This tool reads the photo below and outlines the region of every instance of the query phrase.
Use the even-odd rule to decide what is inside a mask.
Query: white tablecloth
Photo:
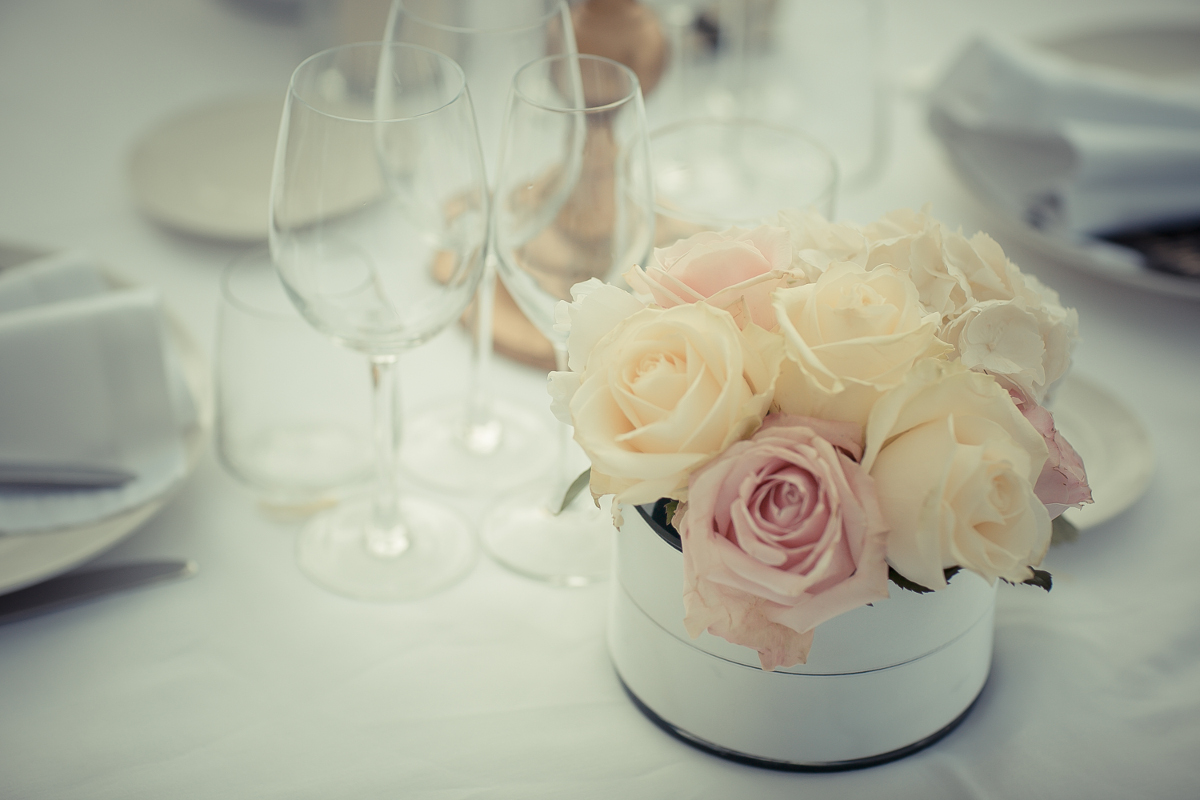
[[[1200,304],[1114,285],[1043,259],[996,235],[1015,260],[1057,288],[1083,321],[1074,368],[1134,408],[1150,432],[1158,466],[1152,486],[1136,506],[1048,555],[1054,592],[1004,586],[1000,592],[993,674],[977,706],[958,731],[928,750],[890,765],[835,775],[781,774],[722,761],[669,738],[640,715],[623,693],[604,650],[606,587],[564,591],[522,580],[482,558],[464,583],[408,606],[355,603],[318,589],[298,572],[291,549],[297,524],[269,520],[208,452],[178,497],[100,561],[187,555],[202,566],[199,576],[0,628],[0,797],[9,798],[605,798],[781,797],[998,798],[1006,797],[1183,798],[1200,793]],[[140,134],[172,111],[254,89],[282,92],[307,43],[302,29],[225,0],[8,0],[0,5],[0,240],[53,248],[85,248],[139,280],[157,286],[211,352],[220,268],[243,248],[168,234],[135,211],[125,178],[125,157]],[[892,1],[887,9],[886,73],[892,77],[942,61],[973,31],[986,28],[1024,35],[1146,15],[1195,12],[1189,1],[1149,0],[1129,9],[1119,0],[977,4]],[[934,214],[969,231],[992,228],[986,212],[951,174],[910,95],[897,97],[890,161],[878,183],[842,200],[840,217],[866,221],[894,207],[934,202]],[[455,329],[402,359],[408,407],[462,386],[462,377],[439,366],[466,357],[467,340]],[[506,361],[497,369],[503,394],[545,407],[543,377]]]

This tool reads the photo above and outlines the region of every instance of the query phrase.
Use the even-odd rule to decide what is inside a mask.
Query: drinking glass
[[[303,62],[292,75],[280,130],[271,191],[270,242],[272,256],[290,298],[308,322],[325,335],[367,357],[373,393],[375,490],[314,518],[299,535],[298,556],[302,569],[320,584],[346,595],[373,600],[397,600],[425,595],[461,577],[473,562],[474,546],[468,522],[455,511],[427,499],[399,494],[396,477],[394,371],[398,353],[427,341],[457,318],[468,304],[482,274],[488,212],[488,193],[477,129],[463,72],[450,58],[425,48],[403,44],[359,43],[320,52]],[[427,268],[436,253],[450,264],[447,280],[437,281]]]
[[[883,62],[884,4],[878,0],[649,0],[659,14],[672,47],[670,60],[662,84],[649,99],[648,112],[653,130],[670,122],[701,117],[749,117],[790,125],[809,132],[835,152],[844,190],[861,191],[875,182],[885,166],[889,141],[890,114],[886,78],[880,74]]]
[[[752,228],[765,223],[783,209],[815,210],[830,219],[835,211],[839,172],[835,154],[803,130],[759,120],[707,118],[680,122],[656,130],[650,134],[650,150],[654,176],[657,247],[663,247],[704,230],[723,230],[733,226]]]
[[[420,479],[443,489],[490,492],[531,481],[551,467],[553,452],[551,431],[538,413],[495,396],[492,385],[493,317],[497,291],[494,255],[490,252],[473,308],[473,340],[468,393],[463,401],[449,402],[418,413],[410,424],[401,458],[407,470]],[[389,40],[423,45],[451,57],[462,67],[473,99],[488,171],[494,180],[495,153],[499,143],[505,105],[514,74],[523,65],[547,55],[575,53],[575,44],[570,15],[563,0],[394,0],[386,29]]]
[[[334,343],[307,324],[286,295],[267,247],[250,250],[229,263],[222,275],[215,363],[216,379],[216,450],[225,469],[251,490],[269,513],[287,516],[306,514],[335,505],[339,500],[368,486],[373,474],[369,387],[361,379],[362,362],[356,353]]]
[[[553,344],[559,369],[566,370],[566,334],[554,327],[554,309],[576,283],[592,278],[614,281],[635,263],[645,263],[653,242],[654,216],[643,103],[637,77],[625,66],[604,58],[580,55],[543,58],[525,67],[515,75],[499,158],[493,202],[493,234],[501,275],[521,309]],[[559,513],[566,488],[581,470],[572,469],[569,428],[560,426],[559,469],[550,485],[496,507],[480,531],[485,549],[498,562],[521,574],[564,585],[584,585],[607,575],[612,534],[611,517],[596,508],[586,491]]]

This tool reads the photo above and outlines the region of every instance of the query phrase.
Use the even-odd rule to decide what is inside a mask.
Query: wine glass
[[[495,396],[490,382],[497,286],[494,258],[490,251],[485,272],[478,289],[473,310],[473,341],[468,391],[463,401],[445,403],[417,414],[409,426],[400,462],[416,477],[439,488],[472,491],[493,491],[531,481],[550,467],[554,456],[549,427],[536,412]],[[576,51],[569,10],[563,0],[393,0],[386,29],[389,40],[426,46],[452,58],[463,68],[475,108],[486,162],[492,177],[505,106],[513,76],[521,66],[543,56]]]
[[[663,84],[648,100],[648,113],[652,129],[676,121],[698,117],[747,117],[794,126],[806,130],[829,147],[837,157],[843,190],[860,192],[877,182],[888,158],[890,118],[888,81],[884,72],[885,5],[878,0],[649,0],[659,13],[672,46],[670,62]]]
[[[367,356],[373,390],[376,485],[372,493],[349,500],[312,520],[300,534],[298,556],[302,570],[319,583],[345,595],[374,600],[400,600],[425,595],[462,577],[473,562],[475,547],[469,524],[457,512],[428,500],[399,494],[396,478],[395,363],[400,352],[423,343],[455,320],[467,305],[482,275],[489,199],[477,129],[463,72],[450,58],[425,48],[404,44],[362,43],[325,50],[307,59],[295,71],[290,82],[276,152],[270,204],[271,253],[290,298],[311,325],[334,340]],[[447,281],[438,282],[427,266],[436,252],[452,264]]]
[[[493,234],[501,275],[521,309],[553,344],[559,370],[566,370],[566,334],[554,327],[554,310],[559,301],[569,300],[573,284],[592,278],[614,281],[635,263],[644,263],[653,243],[654,213],[644,111],[639,83],[632,70],[614,61],[592,55],[546,57],[523,68],[514,79],[499,159],[493,201]],[[584,585],[607,576],[612,534],[611,517],[597,509],[586,491],[559,512],[567,487],[581,470],[570,469],[569,428],[561,425],[559,470],[552,484],[498,506],[485,521],[481,533],[484,547],[494,559],[518,573],[559,584]]]

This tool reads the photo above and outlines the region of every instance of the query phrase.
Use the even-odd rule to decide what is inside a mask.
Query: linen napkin
[[[141,504],[161,494],[187,473],[182,430],[196,415],[176,364],[167,347],[159,297],[149,289],[111,290],[100,272],[83,253],[69,253],[13,269],[0,276],[0,461],[97,464],[126,470],[136,477],[120,487],[99,488],[0,486],[0,533],[31,533],[98,521]]]
[[[87,253],[80,251],[64,251],[29,263],[0,274],[0,313],[38,305],[89,296],[108,291],[108,284]]]
[[[1200,219],[1200,76],[1191,81],[1156,80],[1109,67],[1083,64],[1036,45],[994,36],[981,36],[969,42],[948,66],[930,94],[930,125],[958,166],[998,209],[1042,231],[1076,238]]]

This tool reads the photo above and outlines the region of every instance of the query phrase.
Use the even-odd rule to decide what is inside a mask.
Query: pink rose
[[[674,520],[682,538],[685,576],[685,625],[693,638],[705,630],[731,641],[757,650],[764,670],[805,662],[818,624],[852,609],[887,596],[886,529],[870,476],[855,462],[862,454],[862,431],[856,424],[771,414],[752,438],[738,442],[690,477],[688,500]]]
[[[1045,440],[1049,455],[1034,487],[1034,493],[1046,507],[1052,519],[1060,515],[1068,508],[1079,508],[1085,504],[1093,502],[1082,459],[1056,428],[1052,414],[1019,389],[1010,386],[1009,392],[1017,406],[1025,417]]]
[[[654,303],[664,308],[703,301],[731,312],[742,328],[748,320],[768,330],[776,328],[775,313],[770,300],[770,293],[790,277],[797,282],[804,282],[803,274],[788,272],[792,258],[790,234],[785,228],[762,226],[750,231],[734,228],[724,232],[703,232],[654,251],[654,262],[646,269],[635,265],[624,277],[636,293],[649,296]]]

